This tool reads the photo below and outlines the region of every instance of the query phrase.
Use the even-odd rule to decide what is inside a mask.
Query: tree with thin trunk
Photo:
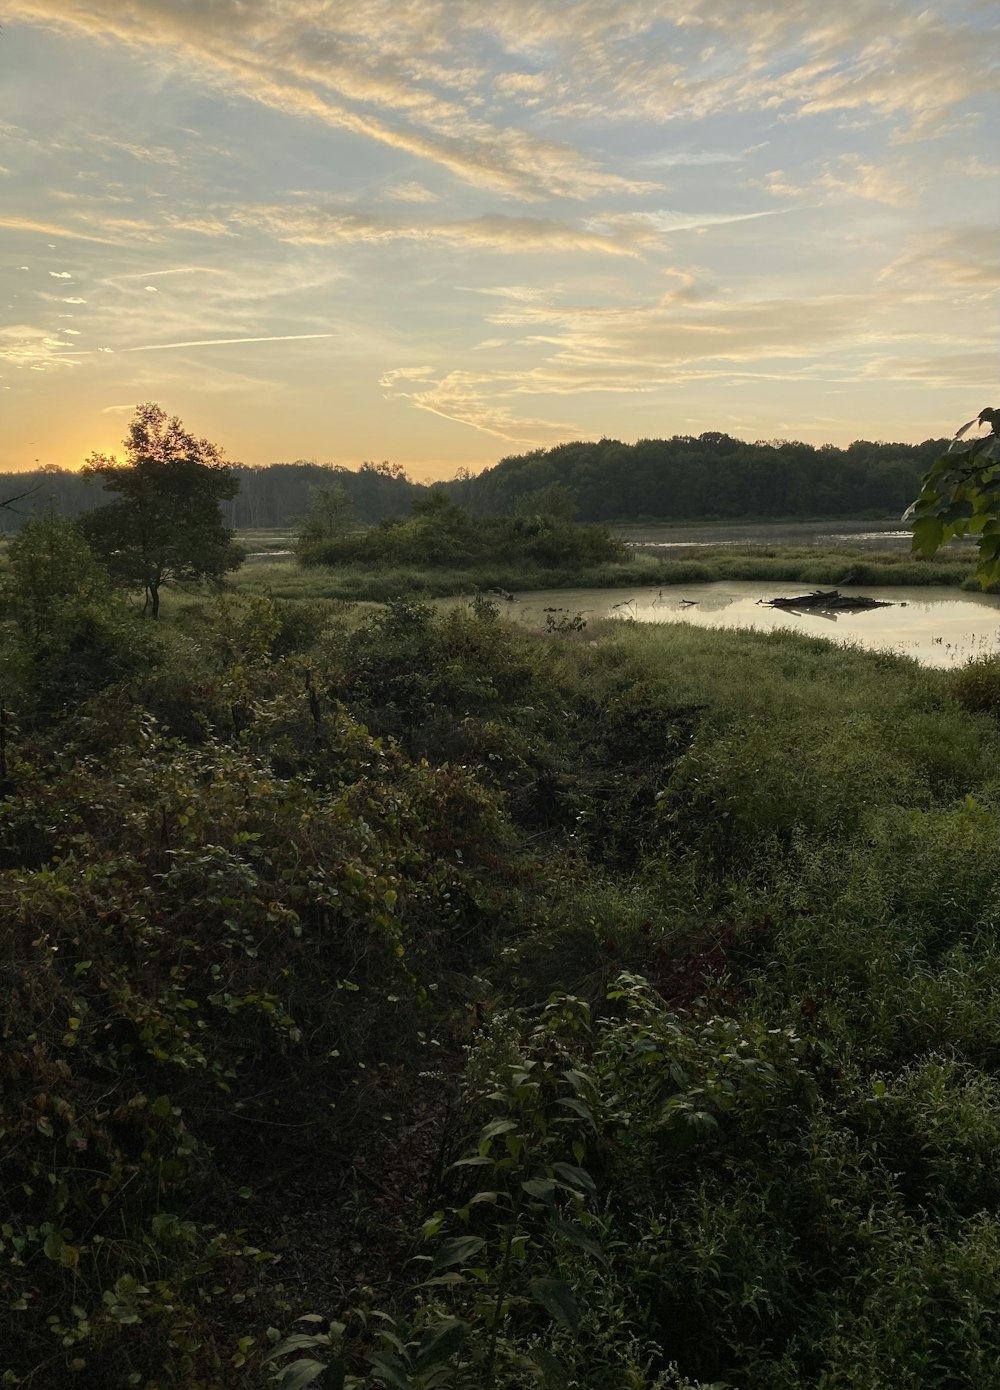
[[[243,553],[233,544],[233,532],[224,525],[219,503],[235,496],[240,483],[217,445],[188,433],[176,417],[169,418],[157,404],[147,403],[137,408],[124,441],[125,459],[95,453],[89,457],[83,471],[88,476],[98,480],[119,499],[86,514],[79,523],[89,543],[117,582],[144,590],[145,606],[156,620],[159,616],[161,586],[172,580],[217,580],[240,565]]]

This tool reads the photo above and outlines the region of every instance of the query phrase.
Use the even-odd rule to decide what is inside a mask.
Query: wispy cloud
[[[722,212],[686,213],[668,210],[640,211],[599,216],[590,222],[593,227],[620,232],[638,228],[648,228],[664,234],[672,232],[698,229],[740,222],[751,221],[795,211],[794,207],[738,212]]]
[[[607,235],[599,231],[557,219],[489,214],[463,221],[400,221],[368,214],[313,207],[271,205],[234,208],[228,214],[230,220],[266,231],[280,240],[302,245],[375,244],[405,241],[501,252],[586,251],[617,257],[637,255],[642,247],[654,241],[649,225],[639,220],[615,227],[615,235]]]
[[[12,231],[30,233],[63,239],[71,239],[106,244],[113,244],[113,239],[88,232],[55,224],[30,216],[20,216],[0,215],[0,228],[5,228]]]
[[[388,186],[383,193],[384,198],[406,203],[423,204],[435,203],[439,201],[438,195],[424,185],[416,181],[410,181]]]
[[[913,204],[920,190],[919,181],[911,174],[908,179],[853,153],[845,153],[826,165],[820,173],[810,181],[802,182],[793,180],[782,170],[773,170],[765,177],[765,188],[773,195],[785,198],[804,198],[820,204],[858,199],[879,202],[895,207],[903,207]]]
[[[1000,283],[1000,262],[997,255],[997,228],[988,226],[920,232],[909,237],[904,251],[881,271],[880,279],[901,289],[918,290],[933,297],[948,289],[980,289],[994,292]]]
[[[114,39],[153,54],[163,63],[197,72],[203,80],[291,116],[321,122],[437,164],[468,183],[526,199],[551,196],[583,198],[602,192],[642,192],[648,185],[603,168],[584,152],[518,128],[487,123],[469,106],[444,97],[411,75],[412,55],[431,47],[453,48],[466,14],[454,29],[431,5],[416,4],[410,12],[354,0],[334,10],[319,11],[306,0],[292,0],[280,11],[246,7],[167,7],[155,0],[128,0],[128,4],[67,9],[64,0],[10,0],[15,17],[103,40]],[[468,32],[482,33],[482,16],[475,16]],[[466,66],[452,60],[450,72]]]
[[[399,382],[411,380],[397,371],[388,373],[379,381],[392,396],[408,400],[413,407],[452,422],[512,443],[548,443],[582,434],[578,426],[518,414],[501,398],[510,394],[515,378],[461,371],[450,372],[439,381],[414,389],[402,390]]]
[[[164,343],[155,343],[132,346],[113,350],[122,353],[132,353],[247,344],[294,341],[336,337],[335,333],[310,333],[302,334],[267,335],[246,337],[198,339]],[[106,352],[111,350],[105,347],[95,350]],[[92,354],[73,352],[74,356]]]
[[[412,381],[386,373],[382,385],[417,409],[428,410],[510,441],[539,445],[567,436],[564,421],[520,414],[513,403],[526,396],[555,399],[568,396],[639,395],[698,382],[719,382],[738,387],[760,382],[858,383],[876,379],[952,389],[965,376],[965,384],[987,378],[984,368],[991,354],[976,342],[977,325],[964,323],[941,289],[928,312],[940,327],[944,349],[936,356],[885,351],[913,337],[893,291],[876,289],[806,298],[720,300],[703,291],[688,272],[677,271],[673,288],[646,305],[588,305],[540,297],[514,298],[497,291],[508,302],[487,314],[488,323],[515,331],[535,350],[536,362],[514,370],[506,363],[474,372],[446,370]],[[894,273],[918,273],[916,259],[942,250],[938,244],[916,247],[893,268]],[[509,340],[493,339],[479,346],[499,347]]]

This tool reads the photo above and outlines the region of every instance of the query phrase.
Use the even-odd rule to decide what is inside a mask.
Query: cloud
[[[304,333],[300,334],[268,335],[241,337],[202,339],[140,345],[114,349],[103,347],[96,349],[97,352],[108,352],[131,353],[205,347],[292,341],[336,337],[336,333]]]
[[[33,370],[51,370],[74,365],[68,350],[49,334],[45,328],[28,324],[15,324],[0,329],[0,362],[5,362],[16,368],[27,368]]]
[[[106,135],[92,135],[87,138],[90,145],[109,149],[117,153],[124,153],[143,163],[159,164],[174,169],[180,167],[180,157],[177,151],[165,146],[152,147],[129,141],[120,140]]]
[[[378,244],[405,241],[440,245],[462,249],[508,252],[590,252],[617,257],[635,257],[643,247],[657,243],[651,227],[639,220],[614,226],[614,236],[556,219],[489,214],[463,221],[437,222],[403,222],[368,214],[316,207],[269,205],[249,205],[229,210],[230,220],[265,231],[280,240],[299,245]]]
[[[506,294],[503,289],[480,291],[504,300],[485,316],[489,325],[518,332],[520,345],[533,349],[532,362],[513,370],[506,357],[491,367],[487,353],[509,340],[488,339],[478,345],[485,360],[479,371],[438,371],[432,380],[402,381],[386,374],[383,385],[415,406],[510,441],[540,445],[566,437],[569,427],[558,413],[550,418],[518,411],[516,402],[528,396],[555,401],[568,396],[641,395],[700,382],[716,382],[722,389],[746,387],[758,382],[852,384],[882,378],[906,384],[948,387],[989,378],[984,369],[992,354],[980,345],[981,317],[966,315],[941,292],[920,310],[942,347],[940,354],[904,356],[911,341],[923,341],[895,287],[859,283],[852,293],[715,300],[693,272],[674,267],[671,288],[657,298],[638,304],[585,304],[551,296]],[[940,244],[913,246],[896,269],[918,275],[917,257],[942,253]]]
[[[679,150],[665,151],[643,157],[635,162],[644,168],[706,167],[740,162],[748,156],[766,148],[768,141],[740,150],[729,151],[723,150]]]
[[[535,301],[546,299],[546,291],[539,287],[523,286],[506,286],[480,287],[458,286],[459,289],[486,296],[499,298],[510,301],[529,303]]]
[[[459,371],[449,372],[439,381],[418,390],[398,390],[399,371],[385,374],[379,383],[388,389],[389,397],[407,399],[415,408],[512,443],[555,442],[560,439],[580,435],[580,429],[573,424],[514,414],[513,408],[496,397],[510,394],[510,388],[519,378]]]
[[[422,367],[404,367],[392,369],[384,374],[380,379],[379,384],[385,387],[391,387],[400,381],[425,381],[431,379],[434,374],[434,368],[427,366]]]
[[[411,12],[384,4],[355,0],[319,11],[309,0],[291,0],[280,8],[243,5],[168,6],[157,0],[100,0],[84,8],[68,8],[63,0],[8,0],[11,17],[100,40],[123,42],[196,79],[288,115],[338,128],[435,163],[470,184],[525,199],[549,197],[585,198],[598,193],[643,192],[651,186],[605,169],[582,151],[524,130],[485,122],[470,103],[455,102],[420,80],[432,73],[438,84],[450,78],[457,91],[469,90],[463,75],[471,66],[455,44],[468,20],[470,36],[482,37],[482,15],[459,15],[455,25],[418,0]],[[452,62],[428,66],[431,53],[454,52]]]
[[[943,166],[945,173],[975,179],[995,179],[1000,177],[1000,164],[988,162],[974,155],[946,160]]]
[[[620,232],[625,229],[645,227],[664,233],[704,228],[738,222],[750,221],[796,211],[792,208],[779,209],[768,209],[750,212],[686,213],[668,210],[643,211],[601,216],[590,220],[586,225]]]
[[[825,166],[822,172],[810,182],[794,182],[781,170],[773,170],[765,176],[765,188],[773,195],[788,198],[806,198],[820,205],[854,199],[870,200],[897,207],[913,204],[920,185],[912,178],[893,177],[888,170],[864,161],[858,154],[842,154]]]
[[[175,231],[189,232],[208,237],[232,237],[238,234],[220,217],[209,214],[191,214],[170,214],[167,218],[168,225]]]
[[[874,359],[865,365],[864,376],[882,381],[902,382],[937,389],[959,389],[974,397],[977,391],[986,392],[995,377],[996,363],[995,353],[986,347],[972,351],[910,357],[883,357]]]
[[[994,291],[1000,283],[1000,264],[997,257],[996,227],[974,227],[917,233],[909,237],[905,251],[882,269],[879,279],[902,289],[915,290],[933,297],[945,290],[971,290]]]
[[[492,79],[494,88],[506,94],[540,96],[553,87],[553,77],[551,73],[537,72],[501,72]]]
[[[383,198],[409,203],[424,204],[439,202],[438,195],[417,181],[410,181],[390,186],[383,191]]]
[[[57,225],[28,216],[0,216],[0,227],[15,231],[34,233],[61,238],[74,239],[105,244],[113,244],[112,239]]]
[[[145,280],[177,275],[200,274],[222,276],[225,272],[217,268],[205,266],[184,264],[180,266],[122,273],[113,277],[118,280],[140,279]]]

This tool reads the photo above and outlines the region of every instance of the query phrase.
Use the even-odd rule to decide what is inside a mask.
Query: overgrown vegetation
[[[468,575],[489,572],[505,575],[535,571],[558,570],[577,573],[595,565],[623,560],[627,547],[601,526],[576,524],[572,518],[572,502],[561,490],[552,489],[529,500],[517,514],[476,520],[439,490],[414,500],[411,520],[388,520],[368,529],[352,529],[345,514],[348,502],[346,492],[338,498],[327,489],[316,493],[297,543],[297,556],[305,565],[348,566],[368,572],[414,568]]]
[[[23,531],[3,576],[2,1035],[1,1375],[8,1386],[157,1387],[303,1386],[692,1387],[787,1390],[806,1384],[918,1387],[992,1383],[1000,1372],[994,1309],[1000,1282],[997,887],[995,674],[985,662],[950,675],[800,637],[612,625],[534,637],[514,628],[487,599],[442,613],[411,597],[375,611],[233,594],[170,610],[156,631],[141,623],[69,525],[54,518]]]
[[[0,1191],[0,1384],[22,1390],[231,1390],[262,1385],[360,1390],[797,1390],[803,1386],[948,1390],[1000,1381],[1000,1007],[997,660],[988,656],[949,674],[799,636],[552,620],[544,637],[517,629],[486,596],[441,612],[414,594],[378,606],[216,591],[144,625],[127,589],[137,574],[108,572],[74,524],[52,513],[27,523],[0,569]],[[409,562],[470,579],[482,564],[627,567],[605,530],[573,524],[571,497],[550,488],[512,516],[478,524],[437,492],[407,521],[356,532],[343,493],[318,493],[301,537],[302,557],[330,568]],[[943,527],[961,528],[965,500],[943,497]],[[788,559],[759,552],[729,560],[764,567]],[[153,478],[134,498],[140,513],[159,494]]]
[[[507,562],[463,568],[434,565],[373,565],[363,562],[302,565],[297,561],[280,559],[243,567],[230,582],[241,592],[300,599],[329,599],[383,603],[405,594],[433,597],[485,594],[502,587],[510,592],[565,588],[639,588],[734,580],[832,587],[849,582],[856,585],[945,586],[979,591],[974,555],[962,549],[944,550],[931,560],[899,552],[861,550],[848,544],[836,548],[730,544],[671,550],[669,558],[639,549],[620,559],[592,564],[567,563],[544,568],[522,562]]]
[[[913,549],[927,556],[934,556],[945,541],[970,534],[978,537],[978,559],[977,574],[982,588],[988,589],[1000,582],[1000,409],[987,408],[959,429],[947,452],[936,460],[924,478],[921,493],[906,515],[912,517]],[[969,435],[970,429],[989,425],[988,434]]]

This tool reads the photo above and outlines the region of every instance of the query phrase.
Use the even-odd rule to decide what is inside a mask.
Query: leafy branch
[[[924,478],[921,494],[903,516],[912,522],[912,550],[930,559],[946,541],[970,534],[979,536],[976,573],[982,588],[987,589],[1000,581],[1000,409],[987,408],[959,429],[946,453],[936,460]],[[969,431],[976,426],[989,425],[989,433],[967,438]]]

